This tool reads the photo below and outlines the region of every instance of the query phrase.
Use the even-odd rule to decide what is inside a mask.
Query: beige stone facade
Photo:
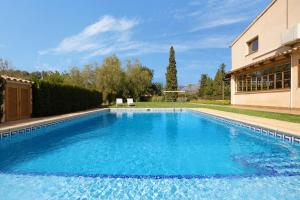
[[[267,7],[231,45],[232,53],[231,90],[231,96],[232,104],[237,105],[262,106],[267,107],[283,107],[287,108],[300,109],[300,17],[300,0],[273,0],[271,4]]]

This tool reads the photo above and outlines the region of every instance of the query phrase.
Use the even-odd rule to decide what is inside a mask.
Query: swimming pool
[[[205,198],[232,199],[236,198],[251,199],[255,197],[270,199],[297,199],[300,193],[300,149],[298,145],[264,135],[249,129],[233,125],[204,114],[184,110],[180,111],[138,112],[119,110],[112,110],[88,115],[57,124],[32,131],[3,138],[0,144],[0,195],[6,199],[18,199],[18,195],[22,195],[23,199],[72,199],[82,197],[87,199],[100,198],[123,199],[129,198],[164,199]]]

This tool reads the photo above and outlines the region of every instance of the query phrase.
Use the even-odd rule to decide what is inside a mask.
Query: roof
[[[24,83],[32,84],[34,82],[27,80],[14,77],[7,76],[5,75],[1,75],[1,79],[2,78],[5,80],[9,81],[13,81],[17,82]]]
[[[231,47],[247,32],[264,14],[275,4],[276,1],[277,3],[277,0],[273,0],[268,7],[263,10],[261,14],[257,16],[245,30],[234,40],[230,46]]]

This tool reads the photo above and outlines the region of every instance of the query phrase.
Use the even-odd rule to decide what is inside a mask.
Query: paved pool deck
[[[246,123],[256,126],[259,126],[265,128],[279,131],[287,133],[295,136],[300,137],[300,124],[296,123],[289,122],[259,117],[251,116],[240,114],[221,111],[211,109],[203,108],[188,108],[188,109],[201,112],[212,115]],[[37,118],[34,118],[22,120],[10,122],[0,124],[0,134],[10,131],[38,125],[52,122],[70,118],[91,113],[96,112],[102,111],[109,110],[109,108],[98,108],[100,109],[95,109],[67,114],[57,116]],[[116,109],[118,108],[113,108]],[[162,109],[164,108],[159,108]]]
[[[265,128],[283,132],[296,136],[300,137],[300,124],[296,123],[289,122],[272,119],[265,118],[253,116],[249,116],[247,115],[228,112],[204,108],[194,108],[190,110],[202,112],[208,114],[233,120],[249,124],[256,126],[259,126]]]

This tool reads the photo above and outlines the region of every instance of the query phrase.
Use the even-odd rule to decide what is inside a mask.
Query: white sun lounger
[[[134,106],[135,105],[133,99],[131,98],[127,98],[127,105],[130,106]]]
[[[117,98],[116,101],[116,106],[121,105],[123,105],[123,99],[121,98]]]

